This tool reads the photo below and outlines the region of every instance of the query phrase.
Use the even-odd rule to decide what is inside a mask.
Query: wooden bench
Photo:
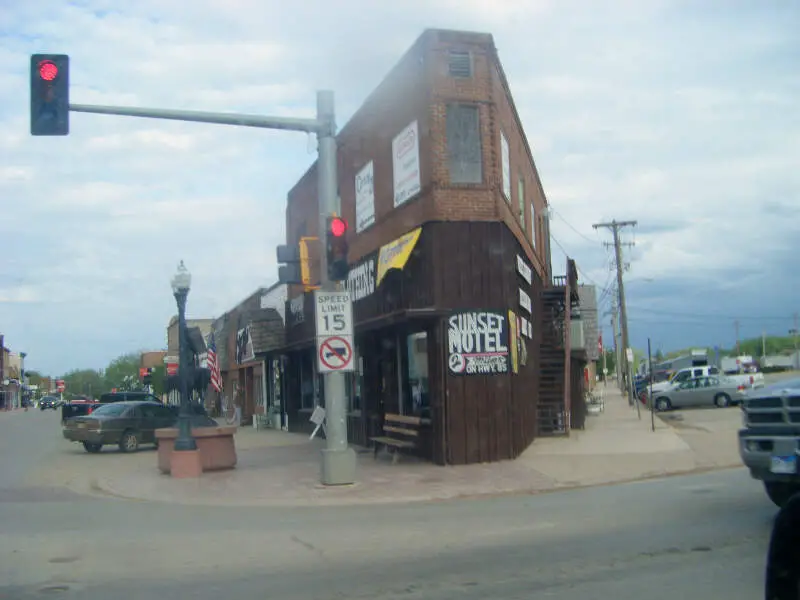
[[[397,463],[400,449],[412,449],[417,447],[419,442],[420,427],[430,421],[417,417],[386,413],[384,417],[383,436],[369,437],[374,443],[374,458],[377,459],[377,455],[381,445],[392,453],[392,464]]]

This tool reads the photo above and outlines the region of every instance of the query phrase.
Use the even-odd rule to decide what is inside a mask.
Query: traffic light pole
[[[348,446],[345,377],[343,372],[329,372],[323,376],[327,423],[326,432],[326,447],[322,452],[321,480],[324,485],[351,484],[355,482],[356,459],[355,451]],[[338,195],[337,152],[335,133],[336,128],[333,95],[320,93],[317,97],[317,119],[328,126],[323,130],[317,131],[319,156],[318,165],[319,223],[320,241],[327,227],[327,216],[333,214],[341,215]],[[326,253],[322,248],[319,253],[320,257],[320,286],[323,291],[338,291],[341,284],[330,280]]]
[[[95,105],[69,104],[69,112],[76,112],[218,124],[315,133],[318,141],[319,230],[321,239],[326,226],[327,217],[333,213],[340,214],[338,191],[335,133],[336,129],[333,91],[317,91],[317,117],[313,119],[294,118],[228,113]],[[337,485],[355,483],[356,457],[354,450],[348,446],[347,425],[347,414],[344,373],[338,372],[324,374],[324,391],[327,424],[326,447],[322,452],[321,479],[324,485]],[[341,285],[328,279],[326,252],[320,252],[320,282],[322,290],[337,291]]]

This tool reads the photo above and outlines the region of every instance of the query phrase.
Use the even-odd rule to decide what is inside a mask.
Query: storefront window
[[[405,413],[417,416],[428,416],[429,410],[429,391],[427,341],[427,332],[419,332],[407,336],[408,383],[406,397],[406,409]]]
[[[315,400],[315,369],[312,361],[313,351],[301,352],[300,371],[301,393],[301,408],[310,410],[314,408]]]
[[[362,405],[361,401],[363,388],[363,361],[358,346],[356,346],[355,361],[355,370],[351,373],[346,373],[346,395],[348,399],[348,412],[353,413],[360,412]]]

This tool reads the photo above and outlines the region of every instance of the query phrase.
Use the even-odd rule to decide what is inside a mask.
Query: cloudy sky
[[[426,26],[487,31],[493,33],[553,211],[554,264],[563,265],[565,251],[577,259],[584,281],[597,283],[608,306],[610,232],[593,230],[592,223],[613,219],[638,220],[638,227],[625,231],[629,307],[632,342],[641,347],[649,337],[663,350],[696,344],[732,346],[738,318],[742,337],[785,333],[799,307],[800,159],[800,5],[790,0],[437,0],[373,1],[183,0],[4,0],[0,2],[0,329],[11,349],[29,352],[28,367],[56,374],[77,367],[101,367],[120,352],[165,346],[165,326],[175,307],[168,281],[182,257],[194,276],[188,311],[192,317],[216,316],[276,277],[275,246],[283,241],[285,193],[315,158],[314,141],[301,134],[73,113],[68,138],[29,137],[27,72],[31,52],[62,52],[71,55],[71,100],[76,103],[113,104],[300,116],[313,116],[316,88],[334,88],[342,125]]]

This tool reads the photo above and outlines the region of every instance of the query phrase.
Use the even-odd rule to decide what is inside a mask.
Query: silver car
[[[706,376],[691,379],[674,385],[668,389],[654,392],[654,406],[657,411],[665,411],[675,408],[716,406],[722,408],[740,403],[745,395],[745,387],[736,381],[722,376]]]

